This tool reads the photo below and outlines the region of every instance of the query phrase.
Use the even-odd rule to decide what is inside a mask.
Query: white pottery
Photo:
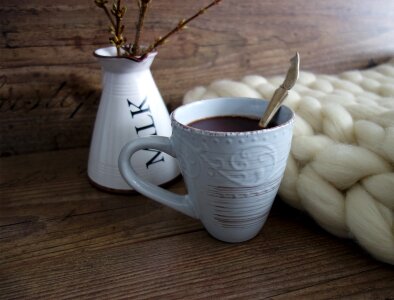
[[[116,47],[100,48],[94,52],[102,67],[102,93],[91,142],[88,165],[88,175],[91,181],[100,187],[120,191],[132,190],[119,173],[118,164],[118,159],[121,148],[128,142],[143,137],[154,135],[171,136],[171,126],[168,111],[159,92],[151,73],[150,68],[156,53],[151,54],[140,63],[127,58],[116,57]],[[131,164],[141,178],[155,184],[159,185],[167,182],[179,175],[179,171],[176,160],[170,156],[160,151],[143,149],[135,154],[131,159]]]
[[[254,117],[258,119],[266,108],[267,102],[263,100],[242,98],[222,98],[195,102],[183,106],[175,110],[171,116],[173,131],[171,138],[163,137],[152,137],[136,140],[126,145],[122,150],[119,160],[119,168],[126,181],[138,191],[150,198],[169,206],[192,217],[200,219],[207,231],[216,238],[228,242],[240,242],[253,238],[259,231],[265,222],[279,187],[285,168],[291,145],[293,122],[294,115],[289,108],[282,106],[277,119],[278,126],[268,129],[245,132],[217,132],[197,129],[186,125],[196,120],[215,116],[236,115]],[[136,151],[147,147],[158,149],[178,158],[188,192],[186,196],[177,195],[149,183],[137,176],[129,162],[130,156]]]

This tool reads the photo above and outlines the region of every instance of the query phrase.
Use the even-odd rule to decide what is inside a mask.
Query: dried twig
[[[140,57],[146,57],[147,54],[153,51],[166,42],[170,36],[183,29],[185,29],[187,24],[199,16],[203,14],[210,8],[215,5],[219,4],[222,0],[215,0],[205,7],[201,9],[195,14],[187,19],[183,19],[179,21],[176,27],[175,27],[164,36],[162,37],[157,38],[154,43],[149,46],[143,53]]]
[[[143,29],[145,16],[150,2],[152,1],[150,0],[137,0],[138,5],[139,9],[139,17],[138,22],[136,26],[136,30],[134,42],[130,54],[133,56],[139,56],[140,52],[140,48],[139,44]]]
[[[95,4],[99,7],[102,8],[107,16],[111,23],[111,25],[115,27],[115,23],[106,5],[109,2],[105,0],[95,0]]]
[[[111,43],[113,43],[116,47],[117,51],[117,55],[120,56],[121,54],[120,50],[124,45],[126,41],[127,40],[123,37],[124,25],[121,24],[123,18],[126,11],[126,7],[121,7],[121,0],[117,0],[117,3],[114,3],[112,7],[111,12],[114,16],[115,18],[115,26],[110,27],[110,31],[113,35],[110,39]]]
[[[176,26],[164,36],[156,39],[152,44],[142,51],[141,50],[140,44],[144,23],[146,13],[149,5],[152,0],[136,0],[139,10],[139,18],[136,26],[136,30],[134,42],[132,45],[125,45],[126,39],[123,35],[124,27],[121,23],[126,11],[126,7],[121,7],[121,0],[115,0],[110,11],[108,10],[107,6],[108,0],[94,0],[96,5],[104,10],[111,24],[109,29],[111,34],[110,41],[117,48],[117,56],[126,56],[136,61],[142,61],[148,54],[167,42],[170,36],[183,29],[185,29],[187,24],[204,13],[213,6],[218,4],[223,0],[214,0],[209,4],[187,19],[180,20]],[[122,48],[125,53],[120,53]]]
[[[127,40],[123,37],[124,25],[121,24],[123,18],[126,11],[126,7],[121,7],[121,0],[117,0],[117,3],[114,2],[111,11],[108,10],[107,5],[108,1],[104,0],[95,0],[95,4],[99,7],[102,8],[110,21],[111,24],[109,28],[109,32],[111,33],[110,42],[115,45],[117,51],[117,55],[120,56],[121,54],[121,49],[124,45]]]

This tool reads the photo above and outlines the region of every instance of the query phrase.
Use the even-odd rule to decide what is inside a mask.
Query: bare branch
[[[139,56],[140,52],[140,48],[139,44],[143,29],[145,17],[149,4],[152,0],[136,0],[138,1],[139,9],[139,17],[138,22],[136,26],[136,30],[134,42],[132,47],[131,54],[133,56]]]
[[[111,11],[112,14],[115,18],[115,24],[110,28],[111,32],[114,35],[110,38],[110,42],[115,45],[115,46],[117,50],[117,56],[121,55],[120,49],[124,46],[126,40],[123,36],[123,33],[124,27],[121,23],[126,11],[126,7],[121,7],[121,0],[117,0],[116,4],[114,1]]]
[[[215,5],[219,4],[222,0],[214,0],[208,5],[202,8],[189,18],[180,20],[176,26],[164,36],[156,38],[154,42],[150,46],[143,50],[140,48],[140,42],[143,30],[145,18],[149,5],[152,0],[136,0],[139,11],[138,21],[136,25],[135,39],[133,44],[126,44],[126,38],[123,36],[124,28],[122,21],[126,11],[126,7],[121,7],[121,0],[115,0],[110,11],[107,6],[108,0],[94,0],[95,4],[100,8],[102,8],[110,21],[109,31],[111,35],[110,42],[116,47],[118,56],[125,55],[136,61],[141,61],[151,52],[168,41],[169,37],[181,30],[187,28],[187,24],[206,12],[209,9]],[[124,54],[120,53],[122,48],[124,50]]]
[[[110,21],[113,27],[115,27],[115,23],[106,5],[109,2],[105,0],[95,0],[95,4],[99,7],[102,8]]]
[[[158,47],[162,45],[167,41],[170,36],[183,29],[185,29],[187,24],[198,17],[203,14],[210,8],[215,5],[219,4],[222,0],[215,0],[210,3],[210,4],[203,8],[198,11],[197,13],[185,20],[185,19],[179,21],[176,27],[175,27],[164,36],[162,37],[157,38],[154,43],[149,46],[143,53],[141,56],[144,57]]]

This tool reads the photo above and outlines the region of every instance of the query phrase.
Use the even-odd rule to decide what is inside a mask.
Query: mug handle
[[[191,217],[198,218],[191,201],[188,195],[181,196],[157,186],[142,179],[137,175],[132,166],[130,160],[132,156],[136,151],[146,149],[153,149],[165,152],[175,158],[176,156],[169,138],[160,136],[150,136],[148,137],[144,137],[138,138],[126,144],[121,151],[118,162],[120,172],[126,182],[137,191],[146,196],[160,203],[170,207]]]

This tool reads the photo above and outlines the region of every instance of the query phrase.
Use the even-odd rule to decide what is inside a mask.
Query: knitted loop
[[[338,75],[317,75],[307,72],[301,72],[298,82],[290,92],[284,103],[296,112],[291,152],[279,191],[281,198],[295,208],[306,211],[324,228],[331,233],[341,237],[351,237],[378,259],[394,265],[394,60],[387,63],[368,70],[360,70],[348,71]],[[240,82],[229,80],[214,81],[209,87],[197,87],[185,94],[184,103],[202,99],[230,96],[250,97],[270,99],[274,91],[283,81],[283,75],[267,78],[257,75],[250,75],[243,78]]]

